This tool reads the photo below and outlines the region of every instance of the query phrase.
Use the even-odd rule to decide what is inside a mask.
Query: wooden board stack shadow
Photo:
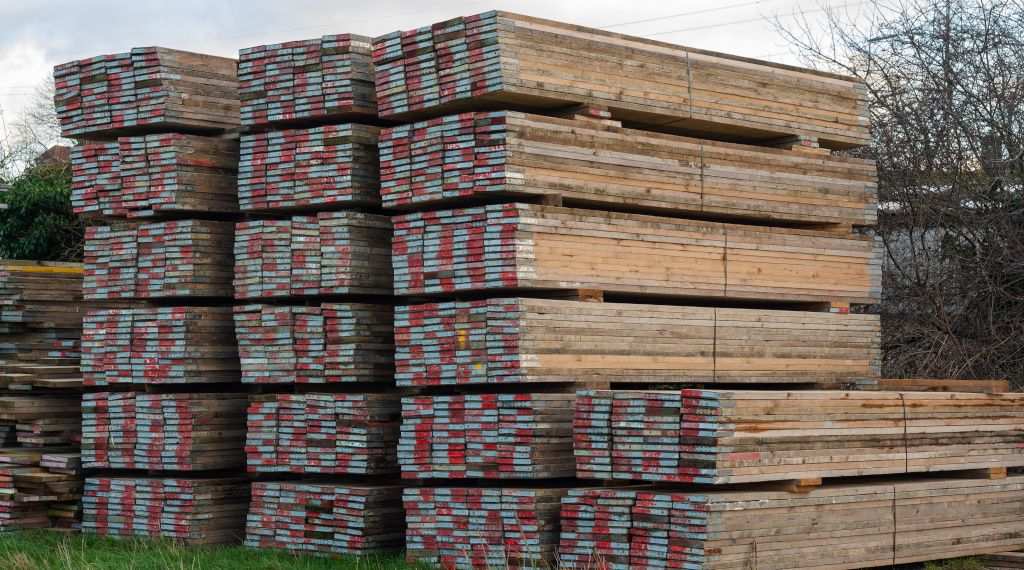
[[[159,48],[139,48],[128,54],[104,56],[57,66],[55,104],[65,135],[79,139],[72,151],[72,200],[74,209],[91,224],[86,230],[84,298],[91,306],[81,317],[84,325],[82,371],[86,392],[82,421],[85,482],[82,530],[105,535],[162,537],[193,544],[241,542],[249,487],[242,478],[246,399],[240,380],[241,371],[232,322],[233,226],[239,215],[237,194],[239,102],[236,60]]]
[[[243,126],[239,170],[239,203],[247,218],[236,225],[234,249],[234,323],[239,346],[242,380],[255,392],[249,401],[246,449],[247,472],[254,478],[245,542],[248,546],[335,555],[360,554],[399,549],[405,541],[396,450],[399,424],[399,401],[394,382],[392,317],[391,220],[381,210],[377,148],[378,132],[370,38],[345,34],[241,49],[239,71]]]
[[[1020,510],[1014,482],[988,481],[1020,462],[1020,402],[1008,396],[887,392],[880,381],[879,317],[859,308],[880,301],[882,250],[873,230],[879,210],[874,162],[835,153],[869,142],[865,87],[856,79],[688,48],[504,12],[490,12],[383,35],[373,42],[380,118],[403,122],[379,131],[381,204],[396,211],[392,249],[395,293],[410,300],[395,308],[395,381],[421,393],[404,398],[399,456],[403,477],[419,483],[405,492],[408,557],[450,568],[554,565],[561,530],[561,566],[632,568],[768,568],[757,547],[763,540],[770,559],[794,552],[779,568],[812,567],[833,548],[841,554],[829,568],[849,568],[983,552],[1019,541],[1019,533],[970,534],[987,517]],[[927,512],[955,503],[965,529],[953,530],[937,516],[914,523],[910,505],[893,520],[889,508],[904,498]],[[761,500],[827,526],[811,542]],[[1005,494],[993,508],[968,501],[971,485]],[[654,486],[632,505],[636,491],[569,488],[616,484],[594,480]],[[864,517],[846,522],[829,497],[846,503],[864,502]],[[885,516],[894,525],[857,535],[862,521]],[[896,475],[907,480],[833,481],[832,477]],[[780,489],[802,492],[824,479],[812,500]],[[586,529],[573,509],[588,500]]]

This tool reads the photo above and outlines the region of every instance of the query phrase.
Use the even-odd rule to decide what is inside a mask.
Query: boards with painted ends
[[[500,11],[493,11],[378,36],[373,43],[377,100],[380,117],[407,122],[467,109],[517,108],[535,110],[557,110],[581,104],[607,107],[613,118],[635,123],[651,129],[702,132],[725,138],[766,141],[794,135],[816,138],[824,147],[839,148],[864,145],[869,141],[866,87],[854,78],[689,48],[657,41]]]
[[[509,201],[510,197],[539,197],[602,209],[743,218],[779,222],[825,224],[874,225],[877,220],[876,169],[871,161],[818,153],[732,144],[609,126],[585,120],[573,120],[506,111],[455,114],[382,130],[380,138],[381,193],[385,207],[408,209],[435,209],[441,204],[473,200]]]
[[[805,383],[834,382],[851,385],[870,382],[880,374],[880,325],[877,315],[594,302],[522,298],[498,298],[475,301],[457,301],[395,307],[396,382],[403,386],[564,382],[701,383]]]
[[[1024,466],[1024,394],[1002,394],[848,391],[742,391],[685,389],[641,391],[579,391],[574,424],[577,473],[579,477],[677,483],[724,484],[912,473],[997,469]]]
[[[396,295],[434,294],[501,289],[594,289],[612,293],[771,301],[877,303],[881,288],[881,243],[876,237],[796,229],[741,225],[517,203],[409,214],[395,217],[392,249]]]

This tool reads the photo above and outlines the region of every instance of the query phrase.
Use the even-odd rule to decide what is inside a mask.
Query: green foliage
[[[929,563],[925,564],[925,570],[986,570],[985,566],[979,559],[973,558],[956,559]]]
[[[285,552],[252,549],[241,547],[216,547],[184,548],[167,541],[145,540],[117,540],[85,535],[64,535],[47,531],[34,531],[0,535],[0,568],[7,570],[159,570],[167,569],[184,570],[401,570],[417,567],[406,564],[400,556],[361,558],[332,558],[308,556],[298,556]]]
[[[57,261],[81,261],[84,228],[81,222],[73,213],[70,200],[71,174],[67,167],[44,166],[29,169],[13,180],[8,191],[1,198],[8,208],[0,211],[0,258]]]

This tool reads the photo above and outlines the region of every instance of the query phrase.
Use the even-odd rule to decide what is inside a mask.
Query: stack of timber
[[[77,452],[66,449],[44,449],[2,448],[0,452],[0,531],[46,528],[67,530],[76,529],[79,524],[79,513],[78,503],[82,493],[81,464]]]
[[[494,394],[415,396],[403,398],[401,436],[398,446],[398,455],[403,478],[418,479],[455,479],[474,478],[497,479],[538,479],[572,477],[574,473],[572,442],[573,427],[571,411],[575,398],[574,394],[526,394]]]
[[[800,229],[740,225],[534,205],[519,203],[411,214],[395,217],[393,259],[396,294],[407,295],[502,289],[594,289],[612,293],[639,295],[667,295],[722,299],[745,299],[777,301],[875,303],[880,299],[881,253],[879,240],[869,236]]]
[[[75,263],[0,260],[0,365],[14,363],[45,365],[77,364],[80,349],[83,275],[83,265]]]
[[[553,567],[558,544],[559,515],[560,501],[568,490],[564,488],[508,487],[500,488],[460,487],[410,488],[404,490],[404,502],[407,528],[406,551],[409,558],[446,568],[526,568]]]
[[[187,544],[222,544],[239,542],[244,535],[244,528],[249,496],[249,483],[243,478],[217,477],[180,478],[91,476],[86,478],[83,499],[83,532],[114,537],[141,537],[164,538]]]
[[[295,210],[344,207],[380,207],[377,140],[379,128],[370,126],[347,123],[312,128],[244,134],[241,138],[241,157],[239,162],[238,199],[242,211]]]
[[[123,392],[96,392],[85,394],[82,403],[82,456],[85,469],[143,469],[173,471],[201,471],[241,467],[244,460],[242,448],[245,437],[245,411],[248,401],[244,394],[209,393],[197,394],[154,394]]]
[[[352,34],[335,34],[313,39],[250,47],[239,50],[238,73],[238,88],[241,99],[241,124],[248,127],[285,124],[299,122],[330,122],[353,117],[375,117],[377,113],[371,38]]]
[[[91,301],[110,299],[143,299],[189,297],[231,297],[231,271],[232,223],[191,219],[187,220],[150,223],[140,225],[94,226],[86,229],[84,298]]]
[[[361,303],[324,303],[319,306],[242,305],[234,308],[235,330],[238,342],[243,382],[258,384],[291,384],[390,383],[394,377],[392,319],[392,307],[388,305]]]
[[[315,216],[300,216],[285,220],[257,220],[236,224],[234,279],[235,299],[281,298],[326,295],[391,295],[390,221],[384,216],[351,211],[338,212],[322,212]]]
[[[73,390],[65,390],[61,393],[42,395],[0,395],[0,431],[4,432],[4,445],[15,443],[20,446],[39,448],[50,446],[66,446],[77,445],[81,436],[81,419],[80,394]]]
[[[240,375],[240,366],[230,307],[173,306],[167,307],[133,308],[91,310],[85,315],[81,367],[85,386],[184,384],[200,384],[238,382]]]
[[[653,482],[723,484],[1015,467],[1024,465],[1024,394],[852,391],[740,391],[685,389],[672,391],[581,391],[575,414],[575,448],[578,475],[583,478],[640,480]]]
[[[635,568],[674,567],[700,569],[849,569],[885,566],[1003,551],[1024,545],[1024,477],[1014,476],[1002,479],[928,478],[912,481],[842,481],[800,494],[756,488],[689,491],[610,489],[571,489],[563,504],[560,563],[563,568]]]
[[[289,550],[301,553],[312,553],[330,555],[364,555],[400,549],[403,545],[404,527],[402,504],[402,487],[394,485],[331,484],[287,482],[255,482],[252,489],[252,502],[249,510],[245,545],[251,547]]]
[[[236,62],[232,59],[156,47],[140,47],[125,53],[100,55],[59,65],[54,68],[55,93],[54,101],[63,136],[70,138],[107,136],[158,131],[203,132],[218,132],[238,127],[239,103]]]
[[[519,298],[495,298],[477,301],[460,301],[404,306],[395,308],[396,382],[403,386],[604,381],[666,383],[867,383],[880,374],[879,318],[875,315],[592,302]]]
[[[1024,569],[1024,552],[1019,551],[1017,552],[1007,552],[996,554],[992,554],[982,557],[980,561],[985,570],[1011,570]]]
[[[277,394],[253,396],[248,409],[248,429],[245,447],[248,471],[259,473],[289,473],[351,475],[378,475],[398,472],[395,450],[399,430],[400,402],[397,394],[319,394]]]
[[[711,131],[745,140],[772,140],[789,134],[816,138],[829,149],[863,145],[869,141],[865,87],[856,79],[706,51],[505,12],[488,12],[457,18],[412,30],[395,32],[375,38],[373,48],[379,116],[404,122],[448,113],[470,105],[474,110],[504,108],[559,110],[573,104],[596,105],[609,109],[613,117],[655,130]]]
[[[592,122],[502,111],[485,113],[465,113],[383,130],[380,139],[382,201],[385,207],[431,207],[460,199],[504,199],[535,196],[561,198],[566,204],[587,205],[601,209],[626,209],[723,216],[740,216],[763,220],[828,224],[873,225],[877,222],[877,193],[874,164],[870,161],[809,152],[734,144],[620,128]]]
[[[115,142],[82,143],[71,148],[72,175],[72,202],[75,213],[82,215],[140,218],[161,215],[189,215],[228,214],[238,211],[236,177],[239,164],[239,145],[236,139],[197,136],[176,133],[121,137]]]

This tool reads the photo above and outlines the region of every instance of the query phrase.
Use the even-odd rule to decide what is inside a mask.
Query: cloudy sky
[[[407,0],[37,0],[26,2],[0,0],[0,109],[8,122],[19,115],[35,90],[55,64],[105,53],[124,52],[135,46],[157,45],[235,57],[241,47],[347,32],[375,35],[420,26],[455,16],[471,14],[496,8],[638,35],[684,45],[789,63],[796,62],[770,21],[777,17],[790,23],[798,12],[808,19],[821,18],[826,9],[856,10],[867,2],[860,0]]]

